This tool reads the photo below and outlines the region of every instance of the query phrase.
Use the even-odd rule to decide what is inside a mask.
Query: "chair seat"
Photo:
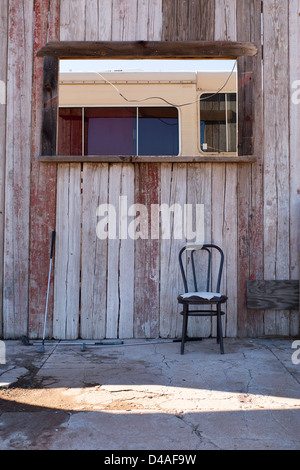
[[[226,296],[219,293],[212,292],[208,292],[202,291],[204,292],[189,292],[178,296],[178,301],[193,302],[224,302],[228,299],[227,298]]]

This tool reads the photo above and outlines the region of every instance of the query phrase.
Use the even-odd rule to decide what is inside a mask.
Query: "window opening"
[[[57,155],[83,156],[183,156],[204,154],[230,154],[237,155],[236,60],[60,60],[60,82],[59,97],[63,96],[59,103]],[[200,130],[196,116],[200,108]]]

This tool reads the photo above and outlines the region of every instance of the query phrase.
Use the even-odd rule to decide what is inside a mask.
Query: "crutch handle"
[[[52,259],[54,246],[55,236],[55,231],[52,231],[52,235],[51,248],[50,259]]]

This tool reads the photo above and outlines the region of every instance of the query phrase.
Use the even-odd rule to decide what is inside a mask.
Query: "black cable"
[[[212,97],[217,95],[225,88],[233,73],[237,62],[235,61],[232,69],[227,79],[222,87],[216,92],[203,98],[200,98],[194,101],[181,104],[174,104],[170,102],[164,98],[159,96],[150,97],[137,100],[131,100],[125,97],[116,86],[107,79],[100,73],[96,72],[102,79],[113,87],[126,102],[131,103],[137,103],[154,99],[163,101],[170,106],[178,108],[186,106],[202,101],[206,100]]]

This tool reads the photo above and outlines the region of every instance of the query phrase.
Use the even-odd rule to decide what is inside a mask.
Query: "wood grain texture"
[[[300,168],[299,147],[300,149],[300,136],[298,123],[300,122],[300,113],[299,92],[297,93],[300,87],[300,60],[289,60],[290,90],[291,95],[289,111],[290,139],[290,258],[291,262],[290,267],[290,279],[299,279],[300,265],[300,260],[299,256],[300,250],[300,184],[299,180]],[[289,58],[297,57],[297,53],[300,40],[300,0],[294,1],[289,4]],[[291,335],[298,335],[300,325],[299,316],[296,312],[292,312],[290,316],[291,324]]]
[[[57,191],[57,198],[56,233],[55,266],[53,330],[53,337],[60,339],[77,339],[79,331],[79,305],[80,283],[80,255],[81,233],[81,174],[80,167],[76,164],[59,164],[58,170]]]
[[[1,265],[0,274],[0,337],[3,337],[3,265],[4,257],[3,248],[5,224],[4,214],[5,208],[5,172],[6,150],[6,114],[7,110],[6,103],[7,75],[7,54],[8,32],[8,0],[5,0],[0,3],[0,267]]]
[[[120,220],[119,243],[119,338],[133,338],[134,302],[134,240],[128,235],[128,213],[129,209],[134,203],[134,169],[133,165],[127,164],[122,165],[121,186],[119,193],[121,197],[124,196],[124,203],[119,204],[119,216]]]
[[[107,263],[107,239],[99,239],[96,232],[97,222],[97,209],[99,205],[108,203],[108,164],[91,165],[85,164],[83,170],[82,178],[83,180],[82,195],[83,199],[82,214],[81,279],[81,311],[80,334],[81,338],[90,339],[104,338],[106,333]]]
[[[168,162],[173,163],[211,163],[215,162],[232,163],[254,163],[258,160],[255,155],[243,156],[224,156],[220,157],[215,155],[209,156],[210,155],[200,156],[117,156],[113,155],[105,156],[96,156],[91,155],[87,156],[61,155],[44,155],[37,157],[37,161],[48,163],[70,162],[74,163],[78,162],[101,163],[105,162],[116,163],[163,163]]]
[[[159,336],[159,296],[160,274],[159,258],[160,246],[159,240],[155,238],[151,232],[151,226],[154,222],[151,210],[152,205],[156,205],[160,204],[160,165],[156,164],[151,164],[144,163],[135,166],[135,204],[143,205],[147,209],[146,222],[148,229],[146,238],[143,234],[139,234],[135,242],[135,306],[134,327],[135,337],[143,337],[154,338]],[[139,213],[139,217],[143,217],[143,213]],[[140,232],[142,227],[138,227]]]
[[[215,0],[211,0],[208,2],[205,0],[199,0],[196,2],[192,0],[188,0],[184,1],[180,0],[163,0],[163,40],[168,41],[214,41],[214,32],[215,4],[216,4]]]
[[[128,237],[127,226],[127,219],[128,209],[134,202],[134,173],[132,165],[116,165],[112,164],[110,167],[109,180],[109,202],[115,209],[117,225],[117,230],[115,238],[110,237],[108,241],[108,267],[107,290],[107,319],[106,334],[108,338],[115,338],[119,337],[124,338],[133,336],[134,270],[134,241]]]
[[[251,279],[263,279],[263,260],[264,256],[263,249],[264,228],[263,219],[263,136],[262,103],[263,99],[262,90],[262,51],[261,42],[262,34],[261,3],[251,0],[241,2],[237,1],[237,38],[241,40],[252,41],[257,45],[258,55],[253,61],[240,59],[238,63],[239,75],[239,90],[241,94],[241,101],[239,112],[241,113],[246,105],[246,112],[250,119],[251,126],[246,127],[241,124],[243,134],[246,138],[245,142],[240,141],[241,151],[246,152],[247,148],[251,147],[257,156],[257,162],[253,165],[238,166],[238,278],[238,336],[259,336],[264,334],[263,312],[248,311],[246,304],[246,280]],[[251,98],[251,108],[247,102]],[[250,20],[245,22],[245,17]],[[256,100],[252,99],[253,93]],[[241,114],[240,119],[245,118]],[[247,137],[246,132],[250,132]]]
[[[42,87],[43,93],[43,102],[42,107],[43,111],[42,115],[41,144],[41,151],[42,155],[55,155],[57,152],[56,148],[57,120],[58,94],[58,59],[50,57],[45,57],[43,67],[43,83]]]
[[[5,196],[5,226],[4,249],[4,337],[9,338],[17,338],[27,333],[28,313],[29,257],[29,227],[30,205],[30,167],[31,145],[31,111],[32,89],[33,23],[33,0],[20,1],[12,0],[9,3],[8,43],[8,56],[7,70],[9,78],[7,82],[6,161]]]
[[[36,57],[36,52],[48,38],[58,39],[58,28],[59,4],[58,0],[37,0],[34,5],[35,20],[34,25],[34,44],[32,118],[31,168],[30,219],[29,307],[28,326],[28,337],[33,338],[40,338],[43,331],[44,313],[47,291],[51,234],[55,227],[56,195],[56,166],[44,165],[37,160],[37,156],[44,152],[56,154],[56,120],[58,88],[57,79],[57,59],[44,60]],[[52,272],[48,309],[47,328],[46,334],[48,338],[52,336],[53,306],[53,270]],[[42,129],[43,133],[42,139],[43,146],[41,140]],[[47,83],[47,87],[43,88]]]
[[[289,114],[289,105],[286,95],[285,89],[288,72],[288,3],[275,0],[264,0],[264,7],[264,279],[289,279],[289,259],[290,255],[288,242],[290,234],[289,225],[289,192],[285,189],[289,187],[289,122],[286,118]],[[288,334],[289,328],[289,312],[275,312],[269,311],[265,313],[264,322],[266,334]]]
[[[247,283],[247,307],[250,309],[265,309],[280,310],[291,309],[299,311],[299,280],[293,280],[284,281],[280,280],[260,281],[253,281],[249,280]]]
[[[181,229],[175,223],[176,218],[174,213],[177,205],[181,211],[186,201],[186,187],[187,182],[186,175],[187,169],[185,164],[161,164],[161,205],[166,204],[168,208],[174,207],[174,211],[170,218],[170,225],[166,224],[167,220],[165,216],[164,219],[165,224],[161,229],[160,290],[160,336],[173,338],[180,335],[182,318],[179,314],[180,308],[177,302],[177,297],[183,290],[183,283],[179,267],[178,256],[180,249],[184,246],[185,242],[184,236],[175,230]],[[170,226],[170,237],[167,231]]]
[[[106,41],[81,41],[62,41],[49,43],[38,51],[38,57],[53,57],[65,59],[70,59],[74,58],[79,59],[89,58],[106,59],[166,59],[179,58],[183,59],[212,58],[223,58],[232,59],[242,56],[254,56],[257,52],[256,47],[249,43],[221,41],[178,41],[174,42],[168,41],[132,41],[128,40],[104,42]]]

